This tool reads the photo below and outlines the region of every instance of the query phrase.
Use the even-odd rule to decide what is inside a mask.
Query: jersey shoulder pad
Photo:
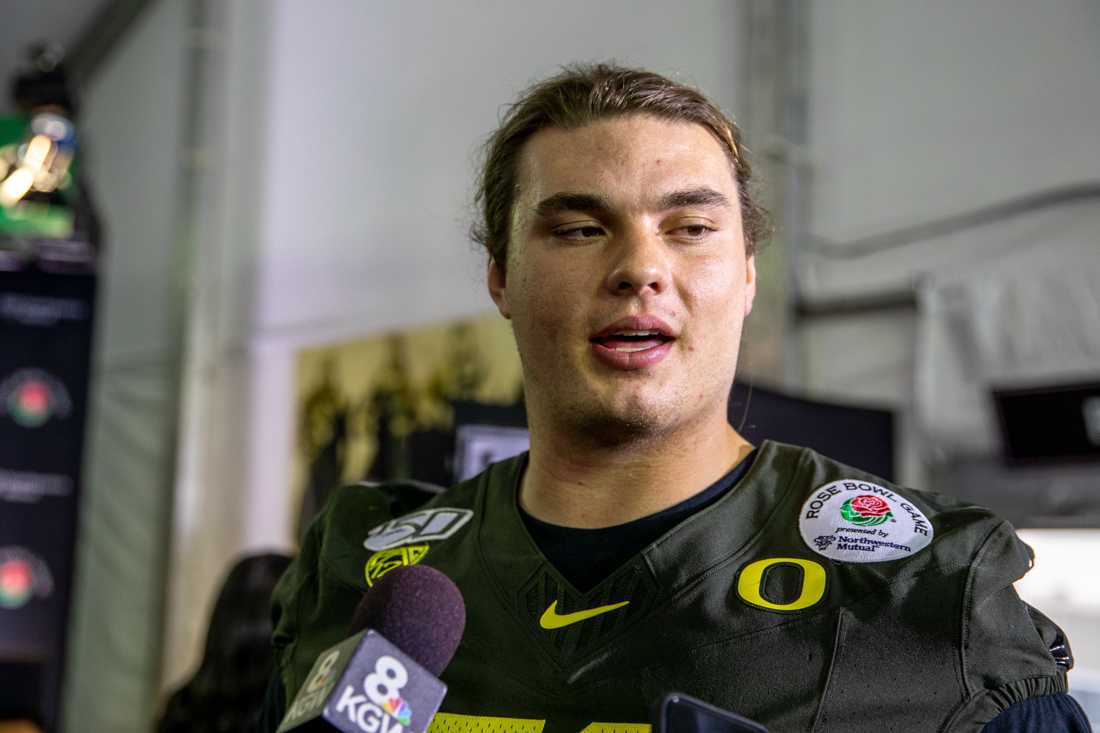
[[[808,547],[818,554],[842,563],[857,564],[875,564],[920,558],[922,564],[934,564],[944,571],[969,567],[979,549],[1003,521],[987,508],[961,501],[946,495],[907,487],[828,458],[809,449],[788,448],[800,452],[797,468],[796,489],[799,506],[799,531]],[[1026,545],[1019,543],[1024,550],[1024,572],[1027,566]]]

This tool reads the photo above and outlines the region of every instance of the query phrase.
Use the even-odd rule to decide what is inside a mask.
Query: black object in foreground
[[[658,703],[655,724],[655,733],[768,733],[767,729],[760,724],[729,711],[722,709],[681,693],[671,692]]]
[[[351,637],[321,653],[282,721],[278,731],[339,731],[355,733],[425,733],[447,690],[437,678],[456,652],[465,624],[465,607],[460,591],[445,574],[426,566],[406,566],[387,573],[362,599],[353,617]]]

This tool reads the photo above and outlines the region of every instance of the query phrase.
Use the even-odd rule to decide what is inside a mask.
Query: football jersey
[[[1065,672],[1049,651],[1060,631],[1018,598],[1011,584],[1029,569],[1031,554],[1009,525],[984,508],[897,486],[804,449],[768,441],[761,446],[750,470],[724,497],[685,519],[585,593],[575,589],[545,560],[525,528],[516,502],[526,454],[492,465],[485,472],[442,493],[412,513],[392,517],[393,493],[359,484],[338,491],[308,532],[301,554],[275,591],[275,652],[288,700],[292,700],[319,653],[346,636],[353,610],[370,585],[392,568],[417,563],[431,565],[455,580],[466,602],[467,622],[460,647],[441,677],[449,689],[431,731],[562,733],[647,730],[654,704],[669,691],[683,692],[764,723],[774,731],[974,731],[1018,700],[1066,691]]]

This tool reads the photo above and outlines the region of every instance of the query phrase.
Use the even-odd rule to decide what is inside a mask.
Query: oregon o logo
[[[789,558],[779,557],[759,560],[744,566],[740,571],[737,582],[737,593],[742,600],[750,605],[770,611],[787,612],[799,611],[813,606],[820,602],[824,596],[826,588],[826,572],[823,566],[815,561],[802,558]],[[800,593],[796,599],[787,603],[774,603],[763,596],[765,577],[768,570],[774,567],[783,565],[799,567],[802,572]]]

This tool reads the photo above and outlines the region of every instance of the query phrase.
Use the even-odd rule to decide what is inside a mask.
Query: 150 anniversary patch
[[[799,529],[804,542],[818,554],[837,561],[865,563],[904,559],[926,547],[932,540],[934,531],[930,521],[914,504],[893,490],[865,481],[846,479],[831,482],[818,488],[804,503],[799,518]]]
[[[453,535],[471,519],[473,512],[468,509],[445,507],[418,511],[389,521],[370,530],[363,544],[368,550],[379,551],[416,543],[422,543],[447,539]]]

